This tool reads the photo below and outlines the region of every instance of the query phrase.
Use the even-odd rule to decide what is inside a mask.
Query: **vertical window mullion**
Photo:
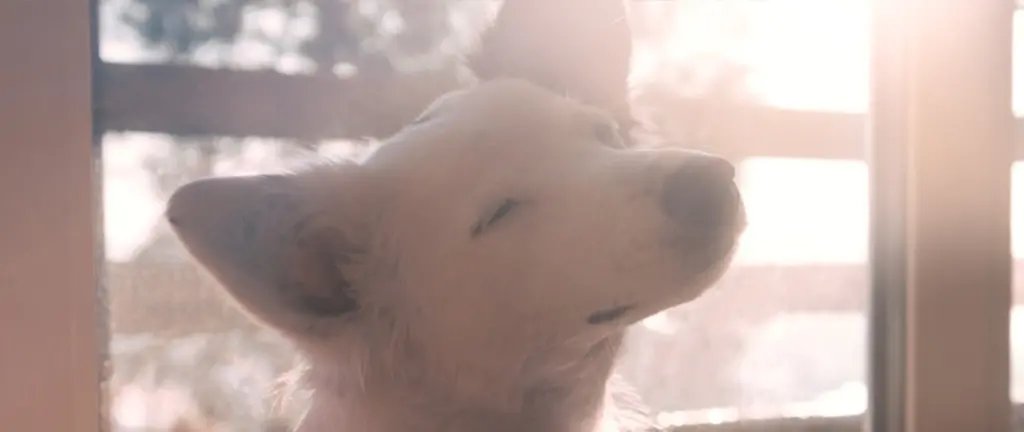
[[[872,425],[876,431],[889,431],[903,423],[908,431],[1010,431],[1009,370],[1009,313],[1011,304],[1012,262],[1010,251],[1010,169],[1013,156],[1013,122],[1011,106],[1011,57],[1013,0],[875,0],[872,124],[872,322]]]
[[[96,432],[100,429],[99,336],[100,321],[97,315],[95,217],[93,210],[92,99],[91,82],[94,50],[92,1],[72,0],[0,1],[0,152],[0,347],[0,429],[7,431],[42,431]]]
[[[907,59],[909,44],[906,26],[909,1],[873,0],[870,39],[871,54],[870,63],[871,88],[867,136],[870,141],[867,151],[869,170],[870,209],[869,250],[870,284],[868,317],[868,378],[869,402],[866,424],[871,432],[895,432],[903,430],[906,407],[904,399],[906,375],[907,240],[908,144],[908,69]]]

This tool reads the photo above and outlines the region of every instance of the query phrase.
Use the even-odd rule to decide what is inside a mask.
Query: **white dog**
[[[166,216],[189,251],[253,317],[290,338],[308,359],[307,383],[313,394],[310,407],[299,429],[305,432],[471,432],[586,432],[621,429],[606,388],[625,327],[656,312],[694,299],[718,279],[729,263],[746,218],[730,164],[719,157],[675,150],[636,150],[624,148],[608,115],[523,81],[502,78],[443,96],[362,164],[325,164],[292,174],[205,179],[181,187],[170,200]]]

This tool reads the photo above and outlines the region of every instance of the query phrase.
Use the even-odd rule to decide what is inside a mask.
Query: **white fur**
[[[446,95],[429,107],[418,121],[393,136],[363,164],[326,164],[288,175],[207,179],[186,185],[173,195],[167,213],[187,249],[253,317],[289,336],[308,357],[312,405],[300,429],[304,432],[490,431],[587,432],[617,428],[605,393],[624,327],[656,312],[696,298],[724,272],[743,224],[742,205],[730,219],[732,227],[698,246],[686,240],[694,232],[667,217],[661,203],[665,178],[695,154],[674,150],[645,151],[624,149],[607,130],[613,123],[604,113],[518,80],[496,80]],[[588,324],[591,313],[628,305],[631,309],[608,323]],[[476,229],[508,198],[520,204],[487,229]]]

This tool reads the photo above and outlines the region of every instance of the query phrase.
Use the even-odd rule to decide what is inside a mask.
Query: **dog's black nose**
[[[701,229],[715,229],[727,227],[734,223],[739,204],[739,194],[734,182],[735,167],[725,159],[710,155],[697,154],[687,158],[684,163],[669,174],[665,182],[663,192],[663,209],[672,221]]]

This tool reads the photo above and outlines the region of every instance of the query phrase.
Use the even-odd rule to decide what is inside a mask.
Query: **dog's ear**
[[[247,311],[264,323],[280,331],[301,337],[311,337],[333,328],[332,323],[350,318],[361,307],[344,270],[361,248],[347,235],[352,227],[346,226],[351,219],[343,216],[346,198],[344,180],[328,185],[311,183],[311,176],[301,174],[213,178],[193,182],[176,189],[169,201],[165,216],[189,253],[218,280],[230,295]],[[323,207],[327,200],[331,207]]]
[[[615,117],[624,139],[631,140],[629,133],[637,123],[632,114],[628,81],[632,52],[632,34],[628,19],[628,0],[508,0],[503,3],[494,22],[481,36],[478,49],[467,56],[468,64],[478,78],[485,79],[508,77],[521,78],[607,111]]]

